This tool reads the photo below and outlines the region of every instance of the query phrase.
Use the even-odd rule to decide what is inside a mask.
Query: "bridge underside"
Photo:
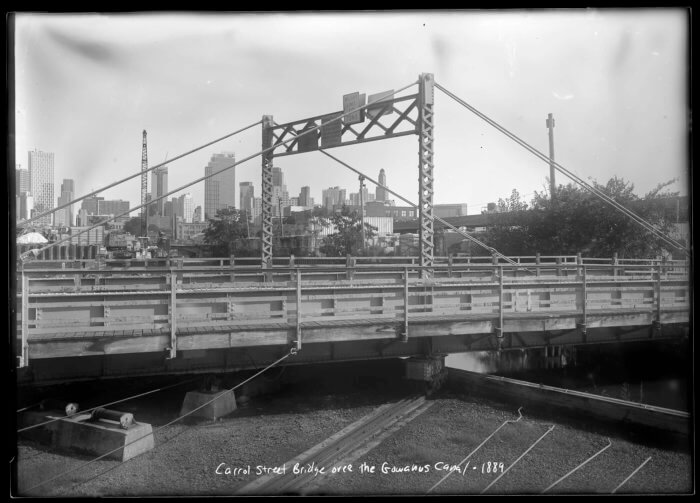
[[[619,319],[615,320],[616,326],[587,327],[585,331],[575,325],[575,319],[563,317],[551,320],[506,320],[505,328],[517,326],[521,330],[508,332],[499,340],[491,329],[493,321],[413,322],[409,339],[405,343],[395,337],[397,327],[391,324],[349,325],[340,330],[335,326],[331,341],[328,327],[306,328],[302,350],[282,363],[287,365],[403,357],[496,350],[500,347],[503,351],[551,346],[581,345],[658,340],[681,339],[688,336],[688,324],[675,322],[668,316],[670,323],[662,325],[636,324],[646,315],[628,316],[629,325],[621,325]],[[189,335],[179,337],[181,350],[174,359],[166,358],[169,335],[155,335],[132,338],[120,337],[97,341],[49,341],[33,344],[31,350],[34,356],[30,366],[19,370],[19,384],[40,385],[69,381],[154,375],[228,372],[263,367],[288,353],[293,330],[270,329],[264,336],[266,345],[245,346],[235,343],[242,335],[231,332]],[[131,352],[129,346],[137,344],[140,352]],[[84,356],[60,356],[65,353],[75,355],[76,351]]]

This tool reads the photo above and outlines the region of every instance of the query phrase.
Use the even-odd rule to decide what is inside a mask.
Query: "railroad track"
[[[239,490],[237,494],[262,494],[268,495],[291,494],[306,494],[325,481],[325,475],[331,474],[336,466],[349,464],[373,448],[388,436],[432,406],[433,402],[426,401],[425,396],[414,395],[391,404],[385,404],[373,412],[338,432],[319,444],[284,464],[285,473],[278,475],[274,474],[262,476]]]

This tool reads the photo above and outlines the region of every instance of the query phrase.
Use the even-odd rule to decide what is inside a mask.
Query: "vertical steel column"
[[[302,331],[301,327],[302,305],[302,297],[301,299],[302,291],[301,274],[301,270],[297,268],[296,271],[296,341],[294,341],[296,351],[300,351],[302,346]]]
[[[262,267],[264,268],[272,266],[272,252],[273,232],[272,213],[273,215],[272,203],[273,181],[272,183],[273,153],[274,152],[270,151],[262,154],[262,226],[261,249]],[[271,115],[264,115],[262,119],[262,149],[265,150],[272,147],[273,137],[272,133],[273,119]]]
[[[21,353],[19,365],[20,368],[28,366],[28,327],[29,323],[28,316],[28,298],[29,280],[22,269],[22,294],[21,317]]]
[[[401,338],[401,342],[408,342],[408,327],[409,319],[408,321],[409,299],[409,270],[407,266],[404,269],[404,323],[403,332]]]
[[[434,225],[433,204],[434,182],[433,169],[434,137],[433,139],[434,119],[433,107],[434,103],[434,74],[426,73],[420,75],[418,99],[419,103],[418,131],[419,135],[419,210],[420,226],[419,230],[420,246],[420,265],[424,267],[432,267],[434,262]],[[433,269],[421,269],[421,277],[432,277]]]

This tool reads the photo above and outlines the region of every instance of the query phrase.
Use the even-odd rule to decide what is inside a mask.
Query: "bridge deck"
[[[462,351],[632,340],[653,337],[677,337],[689,319],[689,285],[684,271],[635,266],[613,270],[606,267],[563,265],[530,272],[507,266],[434,269],[432,278],[420,278],[421,268],[407,269],[404,265],[367,269],[360,268],[310,271],[299,268],[254,273],[267,282],[246,281],[227,267],[204,271],[184,268],[152,271],[80,270],[58,275],[47,271],[24,271],[17,296],[17,354],[23,363],[41,365],[44,360],[155,353],[162,365],[167,356],[187,359],[204,351],[283,350],[300,341],[306,351],[340,343],[354,344],[352,354],[374,357],[389,347],[401,356],[424,352],[426,343],[435,351]],[[226,358],[241,361],[235,354]]]

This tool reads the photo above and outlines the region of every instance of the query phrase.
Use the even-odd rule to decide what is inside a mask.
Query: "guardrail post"
[[[540,252],[536,253],[535,261],[536,267],[536,276],[539,277],[541,273],[540,267],[541,261]]]
[[[293,254],[290,254],[289,263],[289,267],[292,268],[296,267],[295,266],[295,258]],[[290,269],[290,281],[292,281],[293,271]]]
[[[21,353],[19,365],[20,368],[28,366],[28,361],[29,357],[28,350],[28,324],[29,326],[28,314],[29,280],[24,271],[24,267],[22,265],[22,274],[21,278],[22,282],[22,294],[21,317],[22,324],[21,325]]]
[[[174,269],[171,267],[169,276],[171,291],[169,309],[170,335],[171,335],[170,347],[168,348],[169,354],[168,359],[174,359],[177,355],[177,315],[176,304],[177,276]]]
[[[616,277],[618,276],[618,266],[617,268],[618,262],[618,255],[616,251],[613,255],[612,261],[613,269],[613,276]]]
[[[562,274],[562,269],[561,264],[562,266],[562,261],[561,257],[557,256],[555,260],[556,260],[556,276],[561,276]]]
[[[272,257],[263,257],[262,261],[262,265],[264,276],[264,282],[273,282],[272,263]]]
[[[655,332],[660,335],[661,327],[661,304],[662,300],[661,293],[661,285],[662,267],[663,266],[659,265],[656,275],[655,287],[656,307],[655,318],[652,323],[652,332],[651,336],[653,337]]]
[[[300,352],[302,345],[301,313],[302,299],[301,297],[302,293],[301,270],[297,268],[296,271],[296,340],[292,342],[294,342],[296,350]]]
[[[576,274],[580,276],[582,274],[582,270],[580,266],[582,266],[583,262],[582,255],[579,251],[576,256],[576,262],[579,267]]]
[[[586,267],[582,265],[582,323],[577,326],[581,334],[583,340],[583,344],[587,342],[587,280]]]
[[[499,278],[499,312],[498,327],[495,328],[496,337],[497,337],[498,350],[500,351],[502,347],[503,339],[503,316],[504,294],[504,285],[503,270],[503,266],[499,266],[498,270]]]
[[[451,279],[452,275],[453,261],[453,256],[451,255],[449,256],[448,257],[448,275]]]
[[[347,255],[346,258],[346,276],[348,280],[352,280],[354,276],[354,270],[356,263],[356,258],[349,255]]]
[[[230,282],[233,283],[235,282],[235,256],[234,254],[230,254]]]

